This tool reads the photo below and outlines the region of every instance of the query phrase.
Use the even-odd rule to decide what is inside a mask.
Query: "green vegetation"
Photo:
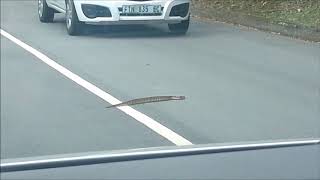
[[[278,24],[286,26],[302,27],[311,28],[319,30],[320,28],[320,0],[193,0],[193,10],[200,13],[204,8],[206,12],[201,12],[200,15],[209,18],[213,18],[218,15],[222,16],[229,13],[246,16],[249,16],[261,19],[274,24]]]

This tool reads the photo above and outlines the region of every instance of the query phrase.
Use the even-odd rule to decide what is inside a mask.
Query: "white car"
[[[159,23],[167,23],[171,32],[184,34],[188,31],[190,19],[190,13],[189,9],[191,0],[38,0],[38,11],[40,22],[52,22],[54,18],[54,13],[65,13],[66,17],[66,25],[68,34],[72,35],[76,35],[80,33],[83,25],[88,24],[98,25],[117,24],[136,24]]]

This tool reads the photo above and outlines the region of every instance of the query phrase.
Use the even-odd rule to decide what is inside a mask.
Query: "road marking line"
[[[122,102],[104,91],[70,71],[64,67],[60,65],[42,53],[32,47],[21,41],[5,31],[1,29],[1,35],[2,35],[35,56],[43,62],[62,74],[79,85],[101,98],[112,105],[117,104]],[[166,127],[156,121],[148,116],[128,106],[124,106],[122,107],[117,107],[117,108],[157,133],[162,136],[176,145],[180,146],[185,145],[192,145],[192,143],[183,137]]]

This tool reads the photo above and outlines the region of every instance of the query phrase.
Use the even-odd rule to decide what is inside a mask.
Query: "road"
[[[13,158],[79,152],[180,145],[169,139],[181,138],[193,144],[301,138],[320,137],[320,44],[291,39],[277,35],[217,22],[205,22],[193,19],[189,33],[185,36],[176,36],[168,33],[166,25],[134,26],[113,26],[102,28],[90,27],[83,36],[73,37],[67,35],[62,13],[55,16],[55,23],[43,24],[38,21],[36,1],[1,1],[1,29],[28,45],[81,78],[77,83],[64,74],[51,67],[40,59],[1,34],[1,158]],[[84,81],[89,83],[121,101],[142,97],[164,95],[185,95],[187,100],[131,106],[135,109],[105,109],[111,104],[82,85]],[[152,123],[158,123],[150,129]],[[143,116],[136,117],[140,112]]]

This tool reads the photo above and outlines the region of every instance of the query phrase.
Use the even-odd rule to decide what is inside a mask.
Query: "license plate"
[[[161,6],[159,5],[124,5],[122,8],[122,13],[127,14],[157,14],[161,13]]]

